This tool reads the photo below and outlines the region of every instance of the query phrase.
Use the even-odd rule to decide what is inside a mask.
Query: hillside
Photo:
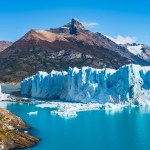
[[[22,37],[11,46],[4,51],[0,53],[0,81],[5,82],[17,82],[28,76],[35,74],[38,70],[50,72],[52,69],[61,70],[66,70],[69,66],[72,67],[76,66],[80,68],[83,66],[88,66],[98,68],[105,68],[107,67],[116,69],[123,65],[131,63],[139,64],[144,65],[149,65],[150,63],[149,61],[140,58],[128,51],[125,47],[118,45],[103,35],[99,33],[95,33],[85,29],[85,28],[81,23],[74,19],[72,19],[71,22],[61,27],[47,30],[31,30]]]
[[[0,41],[0,52],[1,52],[7,48],[12,45],[12,42],[6,41]]]

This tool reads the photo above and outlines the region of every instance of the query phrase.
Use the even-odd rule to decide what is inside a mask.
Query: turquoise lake
[[[40,138],[40,142],[32,148],[28,148],[27,150],[150,150],[150,108],[148,107],[124,108],[123,110],[114,112],[112,111],[98,110],[100,111],[93,111],[79,112],[77,118],[68,119],[64,119],[56,115],[50,115],[50,108],[39,108],[34,104],[29,104],[9,103],[6,108],[18,116],[19,116],[33,129],[29,130],[30,134],[39,138]],[[38,111],[38,114],[29,116],[27,113],[37,111]]]

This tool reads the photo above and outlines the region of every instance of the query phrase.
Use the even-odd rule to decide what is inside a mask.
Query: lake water
[[[21,104],[9,103],[6,108],[18,116],[20,116],[26,123],[33,128],[28,132],[36,137],[40,138],[40,142],[36,145],[28,150],[150,150],[150,107],[130,108],[124,108],[123,110],[115,112],[102,110],[96,111],[79,112],[77,117],[72,119],[64,119],[56,115],[50,115],[50,108],[42,108],[36,107],[36,104]],[[26,113],[38,111],[38,115],[29,115]]]

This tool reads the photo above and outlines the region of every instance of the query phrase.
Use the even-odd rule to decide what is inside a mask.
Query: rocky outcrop
[[[20,118],[14,115],[6,109],[0,108],[0,149],[4,150],[15,149],[25,148],[30,147],[36,144],[39,140],[39,139],[32,136],[26,133],[20,132],[19,133],[19,129],[29,129],[29,125],[28,127],[25,122]]]

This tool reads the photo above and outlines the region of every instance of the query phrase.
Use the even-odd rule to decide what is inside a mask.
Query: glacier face
[[[7,100],[8,98],[8,94],[3,94],[1,91],[1,84],[0,87],[0,101],[3,100]]]
[[[31,77],[24,79],[21,83],[21,95],[27,95],[32,97],[45,98],[56,99],[60,99],[65,101],[78,102],[87,103],[92,102],[97,103],[105,103],[110,102],[114,103],[137,102],[137,103],[150,100],[150,67],[142,67],[138,65],[129,64],[131,65],[126,65],[117,70],[109,69],[96,69],[88,67],[83,67],[82,69],[74,68],[68,68],[68,72],[64,71],[60,72],[54,70],[49,74],[45,72],[39,72],[35,75]]]

